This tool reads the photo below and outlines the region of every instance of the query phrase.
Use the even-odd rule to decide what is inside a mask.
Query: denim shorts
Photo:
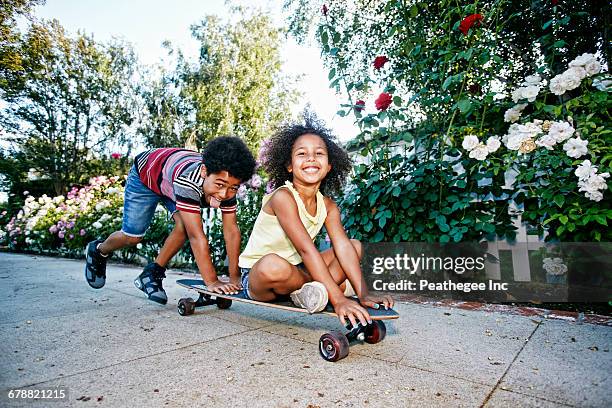
[[[168,211],[172,214],[176,211],[176,204],[171,199],[159,195],[155,193],[142,183],[135,166],[132,166],[128,176],[125,188],[123,214],[122,231],[125,235],[135,237],[142,237],[150,225],[154,215],[158,203],[162,202]]]
[[[251,268],[240,268],[241,278],[241,283],[244,293],[246,299],[248,299],[252,300],[252,296],[251,298],[248,288],[249,284],[249,275]]]

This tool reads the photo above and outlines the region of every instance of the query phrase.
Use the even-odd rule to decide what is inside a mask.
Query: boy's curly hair
[[[303,115],[304,123],[286,123],[280,126],[265,145],[264,151],[260,153],[260,160],[268,174],[272,185],[276,188],[282,186],[285,182],[292,179],[292,174],[287,171],[287,167],[291,162],[291,156],[293,145],[298,138],[305,134],[313,134],[319,136],[326,144],[331,169],[321,184],[320,189],[323,194],[331,194],[340,192],[345,179],[352,167],[352,163],[346,151],[340,147],[331,133],[313,113],[305,112]]]
[[[239,179],[243,182],[249,180],[252,176],[255,170],[256,163],[254,158],[248,147],[240,138],[236,137],[222,136],[210,140],[204,147],[202,154],[202,163],[206,166],[207,174],[218,173],[222,171],[227,171],[230,175]]]

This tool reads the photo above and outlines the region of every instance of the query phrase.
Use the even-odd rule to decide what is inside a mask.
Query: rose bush
[[[609,107],[610,76],[606,72],[609,55],[606,20],[596,5],[558,1],[504,1],[464,3],[443,0],[436,2],[373,2],[329,3],[326,15],[318,15],[317,37],[329,69],[330,86],[343,90],[349,99],[338,112],[339,116],[353,115],[361,133],[348,146],[361,158],[342,202],[345,220],[353,236],[372,241],[462,241],[496,237],[514,239],[517,214],[545,239],[569,241],[610,241],[612,234],[607,225],[612,216],[608,178],[612,158]],[[288,6],[295,5],[294,20],[306,19],[306,1],[288,0]],[[293,23],[294,33],[300,36],[299,24]],[[385,56],[384,70],[378,59]],[[368,111],[365,106],[374,106],[376,111]]]

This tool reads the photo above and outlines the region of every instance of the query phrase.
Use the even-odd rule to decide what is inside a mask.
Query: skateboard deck
[[[212,296],[219,298],[225,299],[267,307],[280,309],[295,312],[308,314],[308,310],[295,306],[290,300],[286,301],[281,301],[265,302],[248,299],[242,290],[238,294],[232,295],[221,294],[209,291],[202,280],[196,279],[179,279],[177,284],[188,289],[194,290],[205,295]],[[399,318],[399,314],[395,310],[391,309],[386,310],[383,305],[378,309],[370,308],[366,308],[372,320],[387,320]],[[329,316],[333,317],[337,317],[332,305],[329,302],[325,309],[317,314]],[[356,301],[358,299],[350,298]]]
[[[384,321],[399,318],[399,314],[393,309],[386,310],[382,305],[380,309],[366,308],[373,322],[366,325],[358,324],[354,327],[347,318],[346,328],[348,332],[333,331],[323,334],[319,341],[319,353],[327,361],[334,362],[344,358],[348,355],[350,342],[361,341],[371,344],[380,343],[386,337],[386,326]],[[226,309],[231,307],[233,301],[248,303],[259,306],[274,308],[300,313],[308,313],[306,309],[298,308],[289,301],[264,302],[247,299],[243,290],[234,295],[219,294],[208,290],[201,279],[179,279],[176,284],[199,293],[199,298],[195,300],[191,298],[181,298],[177,306],[179,314],[185,316],[193,314],[196,307],[215,305],[220,309]],[[316,314],[338,318],[332,307],[329,303],[325,310]],[[352,298],[355,302],[358,299]]]

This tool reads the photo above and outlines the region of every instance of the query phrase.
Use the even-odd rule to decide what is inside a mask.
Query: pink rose
[[[122,155],[120,154],[121,153],[115,152],[111,154],[111,157],[114,159],[120,159]]]

